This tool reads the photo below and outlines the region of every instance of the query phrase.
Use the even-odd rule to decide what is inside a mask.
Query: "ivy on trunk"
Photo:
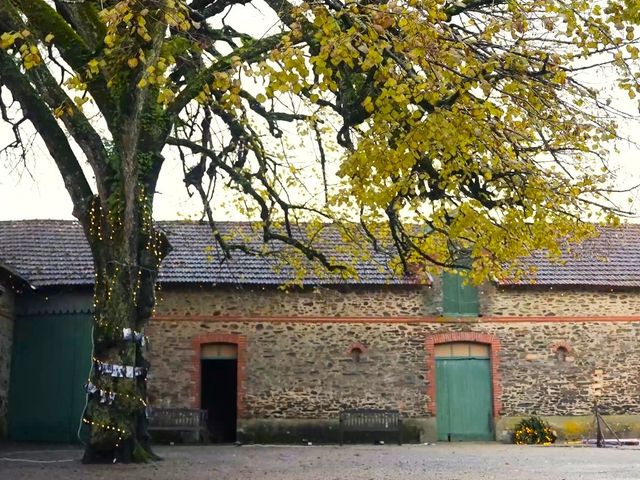
[[[155,288],[160,264],[170,249],[164,234],[155,229],[151,218],[150,199],[141,193],[135,228],[126,228],[122,215],[106,214],[97,198],[89,210],[88,221],[85,227],[93,255],[96,274],[94,301],[93,355],[94,363],[89,382],[100,391],[113,392],[115,396],[112,401],[104,402],[100,395],[90,395],[83,419],[89,430],[84,460],[88,462],[105,461],[144,461],[156,458],[150,447],[146,413],[147,384],[146,373],[150,366],[145,356],[145,344],[133,335],[125,337],[124,332],[129,331],[144,338],[144,330],[151,316],[155,302]],[[125,371],[110,375],[98,367],[105,364],[125,367]]]

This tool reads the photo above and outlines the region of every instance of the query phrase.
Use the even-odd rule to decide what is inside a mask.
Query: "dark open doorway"
[[[201,363],[201,402],[202,408],[208,410],[208,426],[211,441],[217,443],[236,442],[237,398],[237,359],[222,358],[208,359],[202,358]]]

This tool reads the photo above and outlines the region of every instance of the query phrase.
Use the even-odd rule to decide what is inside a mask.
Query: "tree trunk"
[[[125,213],[126,209],[112,206],[109,212],[96,198],[83,225],[93,253],[95,272],[93,343],[93,365],[87,389],[88,401],[82,421],[86,445],[83,461],[87,463],[106,462],[141,462],[157,459],[150,448],[146,412],[147,387],[146,380],[149,363],[145,358],[146,344],[144,329],[152,313],[155,302],[155,286],[159,265],[170,249],[165,236],[154,228],[151,215],[151,198],[140,195],[134,210],[128,209],[128,214],[118,215],[114,211]]]

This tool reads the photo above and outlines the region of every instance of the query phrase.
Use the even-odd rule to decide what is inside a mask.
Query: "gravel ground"
[[[158,446],[155,451],[164,457],[163,461],[145,465],[83,465],[78,462],[82,451],[72,447],[50,447],[0,446],[0,479],[5,480],[208,480],[272,479],[277,480],[395,480],[415,479],[460,480],[578,480],[617,480],[640,479],[640,449],[634,448],[539,447],[492,444],[438,444],[440,445],[375,446],[364,445],[340,447],[334,446]]]

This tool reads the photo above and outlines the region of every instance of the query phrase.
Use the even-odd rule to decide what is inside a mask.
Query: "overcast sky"
[[[0,157],[0,219],[50,218],[55,219],[72,219],[72,204],[65,189],[62,179],[52,159],[41,141],[36,140],[31,149],[28,161],[24,164],[17,162],[15,158]],[[202,209],[200,200],[195,196],[190,199],[182,182],[183,174],[182,167],[178,159],[169,157],[165,163],[158,184],[154,207],[154,218],[159,219],[172,219],[188,217],[198,217]],[[254,0],[250,5],[235,5],[226,19],[227,24],[232,25],[239,31],[259,37],[275,29],[278,23],[278,18],[262,0]],[[11,130],[0,121],[0,148],[7,144],[12,138]],[[90,171],[87,167],[88,178],[92,178]]]
[[[18,163],[15,158],[0,157],[0,220],[12,219],[39,218],[72,219],[72,206],[61,177],[53,161],[43,144],[36,139],[31,149],[26,164]],[[194,218],[198,216],[201,209],[197,197],[189,198],[182,182],[182,168],[178,159],[169,157],[166,161],[159,180],[154,208],[156,219]],[[621,151],[616,154],[612,145],[610,154],[611,164],[618,172],[616,181],[621,188],[640,183],[640,148],[629,144],[619,143],[618,147]],[[275,26],[276,19],[268,7],[260,8],[251,5],[235,7],[228,19],[231,25],[234,18],[240,21],[236,25],[242,25],[242,30],[253,35],[261,35]],[[596,88],[611,89],[613,81],[601,72],[584,79]],[[636,101],[624,96],[617,96],[616,101],[618,107],[630,113],[638,114]],[[630,136],[636,135],[636,140],[640,141],[640,121],[629,121],[624,124],[623,134]],[[0,146],[6,145],[11,138],[11,132],[6,125],[0,124]],[[625,201],[628,194],[618,196],[619,203],[626,207],[630,205]],[[235,218],[231,212],[226,214],[218,213],[221,218]],[[631,206],[640,211],[640,202],[635,201]],[[308,155],[309,151],[300,150],[301,155]]]

